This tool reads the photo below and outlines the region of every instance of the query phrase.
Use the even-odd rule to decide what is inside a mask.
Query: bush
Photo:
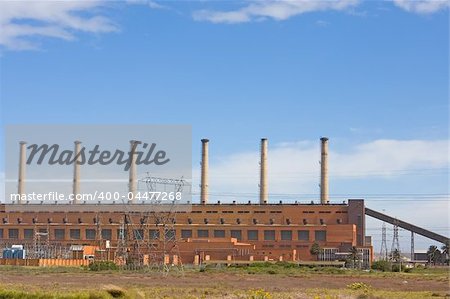
[[[353,290],[360,290],[367,291],[371,289],[371,286],[366,284],[362,282],[357,282],[347,285],[347,288]]]
[[[371,268],[374,270],[377,270],[385,272],[387,271],[391,271],[392,267],[392,265],[389,261],[383,260],[379,260],[374,262],[373,263]]]
[[[250,290],[248,293],[247,298],[250,299],[272,299],[272,295],[268,292],[267,292],[262,289],[258,289],[260,290]]]
[[[118,266],[113,262],[111,261],[95,261],[89,265],[89,270],[94,271],[117,270],[118,270]]]
[[[413,270],[413,268],[404,268],[403,272],[407,273],[411,273]]]
[[[276,262],[275,265],[278,266],[282,267],[286,269],[293,268],[298,268],[298,265],[295,263],[283,261],[281,262]]]
[[[249,267],[263,268],[267,267],[271,267],[273,264],[269,262],[255,262],[251,264],[250,265]]]
[[[392,264],[392,272],[400,272],[400,266],[398,264],[394,264],[393,266]]]

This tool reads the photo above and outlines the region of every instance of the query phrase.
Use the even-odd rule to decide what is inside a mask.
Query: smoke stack
[[[325,204],[329,203],[328,184],[328,138],[324,137],[323,137],[319,140],[321,140],[321,173],[320,194],[321,204]]]
[[[261,151],[260,172],[260,204],[266,204],[268,203],[268,199],[267,178],[267,146],[268,142],[267,138],[262,138],[261,141]]]
[[[18,188],[18,194],[20,195],[19,202],[17,203],[22,203],[21,197],[25,194],[25,186],[26,166],[26,141],[22,141],[18,144],[20,144],[19,163],[19,167]]]
[[[200,194],[201,204],[207,204],[208,200],[208,180],[209,158],[209,140],[207,139],[203,139],[201,140],[202,144],[202,152],[201,173],[201,192]]]
[[[135,140],[131,140],[130,143],[130,156],[131,162],[130,160],[129,177],[129,190],[128,198],[129,198],[128,202],[131,203],[135,203],[136,201],[135,196],[136,198],[137,185],[137,181],[136,176],[137,178],[136,159],[137,159],[136,150],[137,147],[141,142]]]
[[[80,194],[80,165],[79,163],[81,159],[80,158],[80,147],[81,142],[79,141],[75,141],[74,144],[74,153],[75,157],[74,162],[73,185],[73,202],[71,203],[76,204],[77,202],[77,195]]]

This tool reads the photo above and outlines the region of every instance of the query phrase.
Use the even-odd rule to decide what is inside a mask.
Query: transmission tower
[[[116,255],[123,265],[129,268],[134,269],[144,267],[149,267],[160,271],[165,274],[172,270],[182,271],[184,270],[179,251],[175,227],[176,221],[176,209],[177,205],[175,200],[164,201],[164,199],[158,197],[154,199],[150,197],[148,202],[143,202],[139,207],[140,212],[135,211],[130,211],[130,205],[125,205],[126,210],[123,219],[119,233],[119,240]],[[138,181],[145,183],[146,187],[146,192],[158,192],[158,186],[162,186],[165,192],[172,192],[176,194],[183,191],[183,187],[188,185],[184,179],[174,179],[148,176]],[[157,236],[151,236],[149,228],[153,228],[157,232]],[[140,218],[136,221],[138,215]]]
[[[152,219],[155,226],[158,231],[162,231],[162,235],[159,239],[159,248],[155,248],[158,246],[153,242],[147,242],[148,246],[149,260],[149,266],[160,270],[165,274],[172,270],[184,272],[183,264],[180,255],[175,227],[176,223],[177,208],[176,200],[172,200],[167,204],[159,199],[151,200],[151,213],[146,213],[145,217],[148,219]],[[154,177],[147,174],[147,177],[140,180],[146,184],[148,192],[156,192],[158,184],[163,187],[166,192],[168,187],[172,187],[175,194],[183,192],[183,188],[188,185],[184,179],[175,179]]]
[[[396,255],[400,256],[400,249],[398,231],[398,223],[397,218],[394,222],[393,231],[393,239],[391,249],[391,258],[395,258],[394,254],[398,254]]]
[[[386,239],[386,224],[387,223],[383,222],[382,227],[382,240],[380,254],[380,258],[383,260],[387,260],[388,258],[387,244]]]

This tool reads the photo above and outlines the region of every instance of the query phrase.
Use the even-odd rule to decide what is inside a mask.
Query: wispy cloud
[[[157,1],[147,0],[126,0],[127,4],[142,5],[148,6],[149,7],[153,9],[160,9],[167,8],[167,6],[162,5],[156,2]]]
[[[446,0],[393,0],[394,4],[399,7],[409,12],[417,13],[422,14],[427,14],[434,13],[441,10],[448,9],[449,7],[450,1]]]
[[[322,20],[318,20],[314,23],[318,26],[321,27],[327,27],[330,23],[326,21]]]
[[[36,38],[44,37],[56,38],[66,40],[72,40],[76,39],[75,34],[80,32],[97,33],[113,32],[118,30],[118,27],[108,18],[98,14],[99,10],[104,3],[99,1],[5,1],[0,4],[0,45],[8,49],[15,50],[26,50],[39,48],[39,43]]]
[[[271,19],[279,21],[287,20],[292,17],[307,13],[332,10],[337,11],[344,11],[350,15],[363,17],[367,16],[367,11],[360,11],[356,8],[364,1],[356,0],[324,0],[320,1],[306,0],[276,0],[260,1],[250,0],[246,5],[238,9],[225,11],[217,10],[198,10],[193,13],[194,20],[201,21],[206,21],[214,23],[226,23],[230,24],[241,23]],[[392,0],[392,2],[395,6],[412,13],[428,14],[449,8],[449,0]]]
[[[193,13],[193,18],[198,21],[208,21],[214,23],[240,23],[254,21],[264,19],[285,20],[294,16],[317,11],[335,10],[340,11],[350,8],[358,4],[360,0],[334,0],[318,1],[302,0],[298,1],[286,0],[271,0],[267,1],[253,1],[249,4],[237,10],[226,11],[208,10],[198,10]]]

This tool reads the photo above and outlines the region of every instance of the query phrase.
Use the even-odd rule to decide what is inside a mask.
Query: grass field
[[[220,267],[210,266],[199,269],[188,268],[182,273],[172,272],[165,276],[155,272],[141,271],[135,272],[119,270],[96,271],[80,268],[64,268],[0,267],[0,299],[5,298],[11,299],[22,298],[28,299],[67,298],[202,298],[237,298],[241,299],[296,298],[332,299],[337,298],[403,298],[450,298],[449,281],[449,269],[415,269],[409,273],[399,273],[349,270],[332,268],[301,268],[286,264],[266,264],[262,263],[244,267]]]

